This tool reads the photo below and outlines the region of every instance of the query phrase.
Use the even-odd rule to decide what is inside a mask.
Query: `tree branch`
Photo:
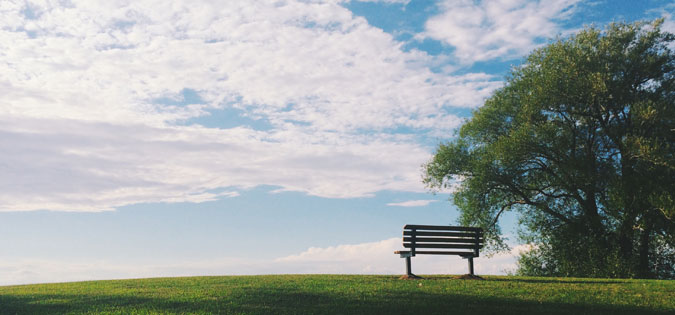
[[[500,211],[498,212],[493,221],[488,227],[489,228],[494,227],[497,222],[499,217],[506,208],[510,208],[512,206],[516,204],[525,204],[527,203],[523,200],[515,200],[517,201],[512,201],[501,207]]]
[[[520,196],[524,200],[526,204],[534,206],[540,209],[546,213],[555,217],[571,225],[572,220],[557,212],[552,209],[547,205],[543,203],[539,202],[532,201],[528,196],[512,183],[506,181],[502,181],[502,184],[508,187],[510,192]]]

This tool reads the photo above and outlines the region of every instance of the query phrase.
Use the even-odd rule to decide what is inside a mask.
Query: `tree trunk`
[[[641,231],[640,238],[639,251],[638,266],[637,275],[641,278],[652,278],[653,275],[649,268],[649,251],[652,228],[649,222],[645,222],[645,228]]]
[[[636,264],[634,254],[634,240],[635,234],[633,229],[636,222],[638,210],[637,185],[634,180],[634,167],[636,163],[634,160],[624,155],[625,152],[622,152],[621,173],[623,196],[623,221],[619,229],[619,254],[622,261],[627,268],[624,272],[629,273],[622,276],[631,276],[635,275]]]
[[[634,220],[633,216],[626,215],[619,229],[618,241],[619,243],[619,253],[621,261],[627,269],[623,268],[625,272],[630,273],[621,276],[630,276],[631,271],[634,267],[633,250],[633,226]]]

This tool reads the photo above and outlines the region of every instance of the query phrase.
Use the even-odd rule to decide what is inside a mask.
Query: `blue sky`
[[[657,0],[636,1],[526,0],[458,1],[373,0],[369,1],[171,1],[140,1],[2,1],[0,8],[0,171],[0,285],[97,279],[198,275],[301,273],[401,274],[405,265],[392,251],[399,249],[401,228],[406,223],[453,224],[459,214],[449,201],[451,190],[430,194],[421,182],[421,165],[428,160],[439,142],[452,139],[453,132],[503,81],[510,68],[521,63],[529,52],[559,36],[565,37],[586,25],[603,26],[610,22],[665,18],[664,30],[675,31],[672,2]],[[515,267],[514,254],[527,247],[515,240],[516,216],[510,213],[500,220],[514,250],[476,261],[478,274],[501,274]],[[465,273],[466,263],[457,257],[417,257],[414,267],[418,273]]]

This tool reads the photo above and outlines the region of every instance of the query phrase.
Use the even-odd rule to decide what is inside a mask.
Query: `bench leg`
[[[470,256],[468,258],[467,256],[469,267],[469,273],[470,275],[474,275],[474,271],[473,258],[474,257]]]
[[[406,272],[407,276],[411,277],[414,276],[411,271],[411,257],[407,256],[409,257],[405,257],[406,259]]]

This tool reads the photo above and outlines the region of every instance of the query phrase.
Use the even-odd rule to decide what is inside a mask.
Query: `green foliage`
[[[624,280],[487,276],[485,281],[453,279],[449,276],[435,276],[413,281],[399,279],[395,276],[305,275],[279,275],[271,276],[193,277],[103,281],[0,287],[0,314],[447,314],[662,314],[675,311],[675,282],[659,280]]]
[[[500,236],[498,217],[505,211],[519,211],[524,229],[520,238],[537,246],[537,250],[524,254],[520,262],[520,273],[534,275],[610,277],[673,277],[675,220],[675,57],[669,46],[675,39],[673,35],[660,30],[662,19],[651,23],[611,24],[604,31],[591,27],[565,39],[560,39],[532,53],[523,66],[513,69],[504,87],[494,93],[460,130],[455,140],[441,144],[432,160],[425,165],[425,183],[433,189],[444,187],[460,179],[461,183],[453,198],[461,212],[460,223],[481,226],[488,231],[489,249],[496,251],[505,248]]]

